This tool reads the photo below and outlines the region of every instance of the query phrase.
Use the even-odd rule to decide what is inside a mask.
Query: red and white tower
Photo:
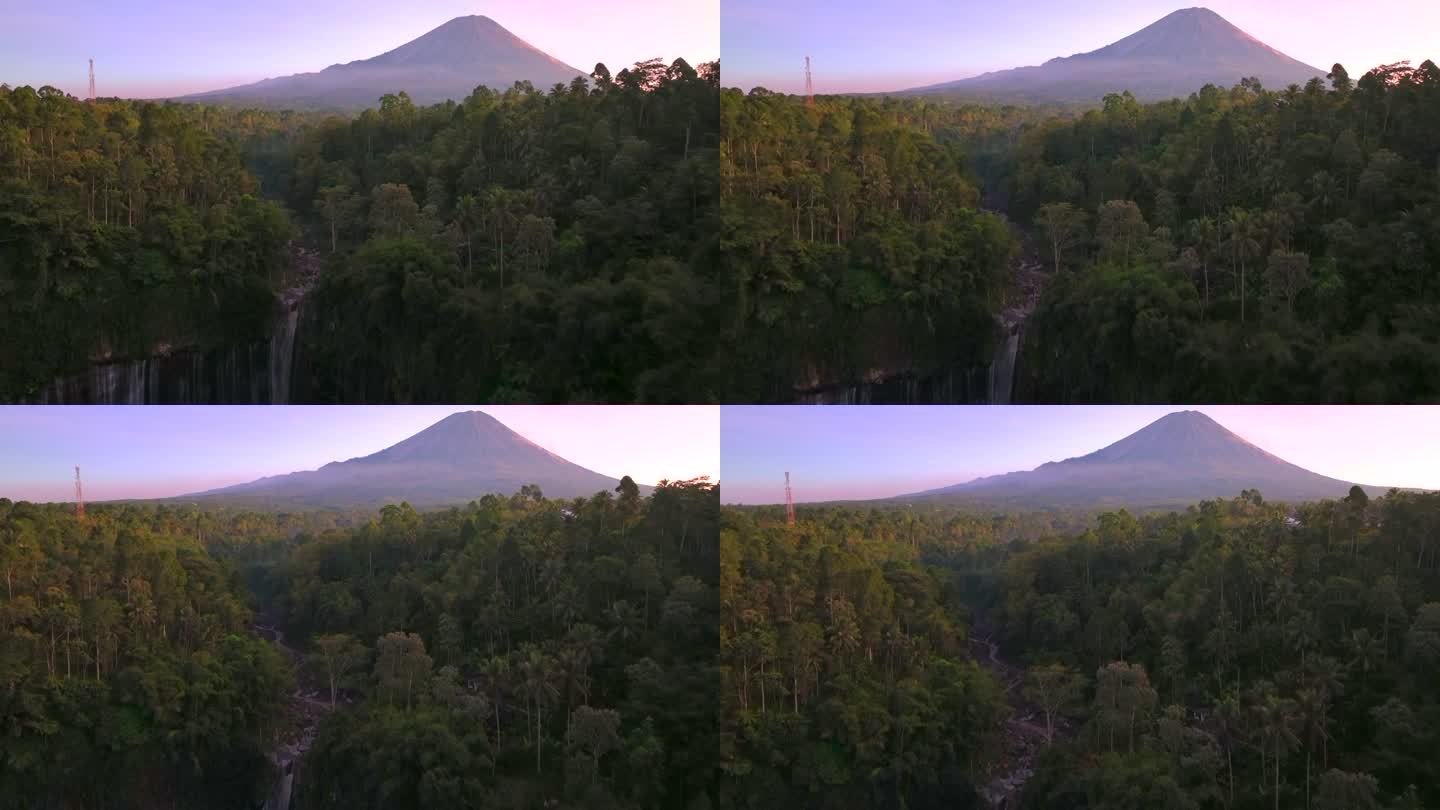
[[[796,521],[792,494],[790,482],[790,475],[788,471],[785,474],[786,513],[787,521],[787,525],[794,525]]]
[[[814,101],[813,96],[813,85],[811,71],[810,56],[805,56],[805,79],[806,107],[813,106]]]

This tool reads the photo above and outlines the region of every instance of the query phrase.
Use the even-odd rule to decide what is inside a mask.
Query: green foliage
[[[0,807],[61,806],[255,808],[279,779],[272,761],[312,731],[314,740],[294,771],[297,807],[471,806],[537,808],[706,806],[715,799],[718,489],[704,480],[663,482],[646,498],[628,478],[617,491],[569,501],[548,500],[532,485],[511,497],[487,496],[467,507],[422,514],[402,503],[378,513],[260,514],[165,506],[92,506],[81,520],[66,505],[0,504]],[[292,657],[305,648],[302,687],[286,698]],[[253,627],[242,583],[263,606],[265,628]],[[259,636],[279,617],[283,628],[273,644]]]
[[[325,723],[305,764],[299,806],[319,808],[401,807],[484,807],[489,793],[484,781],[492,768],[489,743],[479,717],[458,713],[441,704],[426,704],[416,708],[372,707],[337,713]],[[356,761],[365,762],[365,767],[356,767]]]
[[[1270,92],[1247,80],[1229,91],[1208,86],[1189,98],[1142,106],[1118,96],[1074,120],[1052,119],[1022,133],[1009,174],[996,180],[1011,200],[1012,214],[1034,222],[1056,264],[1080,265],[1075,277],[1053,280],[1027,328],[1015,395],[1037,402],[1414,402],[1440,398],[1440,290],[1433,271],[1440,263],[1440,148],[1432,134],[1440,124],[1440,69],[1428,61],[1418,67],[1381,65],[1353,84],[1338,64],[1330,91],[1320,81]],[[1062,248],[1077,219],[1073,212],[1096,214],[1095,249]]]
[[[365,524],[304,537],[268,575],[290,635],[314,647],[315,672],[342,671],[346,702],[324,720],[297,785],[301,807],[471,806],[581,808],[684,807],[713,800],[715,763],[718,489],[705,481],[665,482],[643,499],[632,483],[588,499],[548,500],[532,486],[509,498],[488,495],[464,508],[419,514],[406,505],[389,506]],[[357,638],[372,640],[376,653],[367,677]]]
[[[159,348],[245,343],[263,336],[274,305],[272,292],[283,276],[292,229],[283,207],[257,198],[258,183],[241,161],[240,146],[258,142],[257,127],[237,116],[188,105],[112,100],[83,103],[51,87],[0,87],[0,282],[0,402],[28,397],[55,376],[83,369],[99,358],[150,356]]]
[[[726,510],[721,535],[722,771],[722,806],[890,807],[963,806],[975,800],[974,786],[994,748],[1006,698],[988,670],[965,658],[965,614],[952,584],[940,570],[917,562],[913,549],[835,527],[758,522],[745,512]]]
[[[98,507],[79,520],[67,505],[39,506],[0,499],[0,673],[0,807],[66,806],[139,807],[158,802],[188,807],[247,808],[256,806],[270,767],[265,755],[280,724],[284,695],[291,676],[287,662],[266,642],[250,634],[250,615],[236,570],[209,554],[196,538],[193,517],[168,508]]]
[[[1026,698],[1040,707],[1045,712],[1047,737],[1054,738],[1054,716],[1074,707],[1082,698],[1086,682],[1084,676],[1079,675],[1073,668],[1058,664],[1050,664],[1031,668],[1026,674],[1023,692]]]
[[[806,107],[799,98],[729,89],[722,93],[721,197],[724,261],[728,280],[722,320],[735,361],[726,371],[722,396],[728,401],[793,401],[797,392],[884,375],[985,363],[993,342],[992,311],[1000,306],[1013,239],[1002,218],[978,211],[980,196],[952,127],[1000,127],[995,116],[980,126],[964,118],[976,108],[947,111],[925,102],[828,97]]]
[[[680,59],[668,67],[653,59],[592,82],[579,81],[543,94],[524,82],[501,94],[482,86],[464,101],[416,108],[402,93],[350,121],[333,117],[308,130],[296,147],[288,196],[295,210],[321,224],[332,258],[320,277],[300,333],[306,391],[319,402],[533,401],[706,401],[720,397],[715,367],[732,362],[714,339],[716,302],[726,283],[715,275],[718,223],[718,62],[693,69]]]
[[[1157,796],[1178,788],[1187,807],[1301,806],[1308,794],[1316,806],[1379,806],[1416,786],[1422,803],[1438,800],[1415,755],[1437,741],[1420,727],[1440,720],[1432,684],[1437,670],[1426,660],[1426,622],[1440,587],[1440,558],[1428,537],[1440,528],[1440,495],[1392,492],[1380,500],[1354,498],[1290,507],[1267,504],[1257,496],[1202,504],[1184,513],[1149,516],[1123,536],[1102,518],[1098,529],[1020,549],[1008,559],[995,610],[1010,646],[1035,660],[1058,660],[1098,669],[1088,735],[1053,752],[1027,793],[1040,807],[1080,790],[1091,807],[1130,806],[1137,796]],[[1044,631],[1057,609],[1072,616],[1083,633],[1058,635]],[[1091,762],[1112,775],[1080,776]],[[1153,755],[1166,750],[1177,754],[1168,765]]]
[[[1440,494],[1393,491],[1373,501],[1358,491],[1340,500],[1290,506],[1267,503],[1258,492],[1137,519],[1123,511],[1044,529],[1051,516],[995,515],[935,507],[920,513],[895,508],[803,507],[794,527],[774,508],[727,509],[723,513],[721,570],[725,800],[734,807],[953,807],[976,801],[974,786],[1015,771],[1015,731],[1031,713],[1051,721],[1029,737],[1041,750],[1016,802],[1022,808],[1145,808],[1428,807],[1440,802],[1427,753],[1440,743],[1440,701],[1435,692],[1440,634]],[[984,743],[1007,699],[957,642],[973,615],[1009,659],[1028,663],[1007,696],[1014,703],[1005,746]],[[930,692],[940,683],[961,686],[949,699]]]

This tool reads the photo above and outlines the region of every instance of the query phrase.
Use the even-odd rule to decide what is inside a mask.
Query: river
[[[1001,657],[998,644],[988,635],[969,639],[970,645],[984,648],[985,654],[978,659],[992,674],[1005,691],[1010,713],[1005,719],[1003,737],[1004,754],[991,770],[989,779],[979,792],[986,805],[997,810],[1011,810],[1018,806],[1018,800],[1025,784],[1034,773],[1036,759],[1050,743],[1039,718],[1043,716],[1038,708],[1023,697],[1022,686],[1026,670]],[[1070,733],[1070,725],[1062,718],[1056,717],[1055,738]]]
[[[270,756],[277,769],[276,780],[267,795],[263,810],[290,810],[301,760],[314,741],[321,719],[332,708],[314,692],[298,685],[287,698],[286,723]],[[253,627],[255,632],[271,641],[278,651],[287,658],[298,671],[302,662],[302,656],[284,643],[284,632],[276,626],[256,623]]]

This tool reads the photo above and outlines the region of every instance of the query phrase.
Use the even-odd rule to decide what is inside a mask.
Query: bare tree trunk
[[[1274,794],[1274,806],[1275,810],[1279,810],[1280,806],[1280,796],[1279,792],[1280,776],[1280,752],[1277,745],[1274,760],[1274,771],[1275,775]]]

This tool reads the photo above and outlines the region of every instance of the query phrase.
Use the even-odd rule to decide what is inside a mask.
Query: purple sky
[[[86,500],[163,497],[245,482],[264,476],[317,468],[326,463],[366,455],[390,446],[461,410],[482,410],[544,448],[572,462],[612,477],[629,475],[642,484],[707,475],[719,481],[718,406],[10,406],[0,408],[0,496],[14,500],[73,501],[73,466],[81,465]]]
[[[900,0],[894,3],[863,0],[724,0],[721,11],[723,86],[803,93],[804,56],[811,55],[816,93],[888,91],[962,78],[989,71],[1043,63],[1050,58],[1095,50],[1132,33],[1189,4],[1172,0],[1109,0],[1099,3],[1066,0]],[[1211,0],[1205,5],[1267,45],[1323,70],[1340,61],[1354,78],[1378,64],[1408,59],[1417,65],[1426,58],[1440,61],[1440,3],[1435,0],[1392,0],[1380,6],[1337,0]]]
[[[276,76],[320,70],[330,65],[372,57],[410,41],[457,16],[480,14],[491,17],[523,40],[585,73],[602,61],[613,71],[651,57],[684,58],[694,64],[718,58],[720,0],[610,0],[601,4],[564,0],[268,0],[144,0],[3,0],[0,4],[0,84],[41,86],[49,84],[82,98],[87,90],[89,58],[96,59],[97,91],[101,96],[156,97],[217,89]]]
[[[722,497],[726,503],[783,503],[785,471],[789,470],[796,502],[887,497],[967,481],[981,476],[1032,469],[1045,462],[1083,455],[1127,436],[1168,413],[1188,409],[1202,411],[1228,429],[1274,455],[1320,474],[1370,485],[1440,489],[1440,406],[908,406],[880,407],[724,406],[721,410]]]

